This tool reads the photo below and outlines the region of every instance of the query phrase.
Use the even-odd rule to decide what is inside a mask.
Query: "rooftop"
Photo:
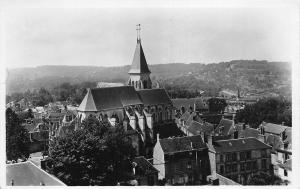
[[[249,138],[242,138],[238,139],[222,140],[214,141],[213,146],[216,152],[219,153],[236,152],[240,151],[255,150],[271,148],[272,147],[262,142],[255,138],[251,137]]]
[[[173,153],[186,151],[190,151],[200,149],[207,148],[206,144],[203,141],[201,136],[199,135],[195,136],[190,136],[169,138],[161,139],[159,141],[165,154],[169,153]]]
[[[137,91],[137,92],[139,96],[142,101],[142,102],[145,106],[154,105],[163,104],[167,104],[171,105],[172,103],[172,102],[169,97],[165,89],[160,88],[158,89],[144,89]]]
[[[220,121],[220,122],[216,128],[215,131],[218,133],[221,127],[223,127],[224,128],[220,134],[223,135],[230,135],[233,130],[234,126],[234,121],[229,119],[222,118]]]
[[[283,132],[288,128],[290,127],[286,126],[283,125],[270,123],[262,122],[261,126],[263,126],[265,130],[265,132],[277,134],[281,134]]]
[[[13,181],[14,186],[38,186],[42,185],[49,186],[65,186],[65,184],[61,181],[55,177],[51,175],[45,171],[41,169],[29,161],[25,162],[12,164],[7,164],[6,167],[6,182],[8,186],[11,185],[12,179]]]

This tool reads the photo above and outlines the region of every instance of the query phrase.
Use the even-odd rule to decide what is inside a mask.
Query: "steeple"
[[[137,26],[137,42],[135,50],[134,56],[129,74],[136,74],[151,73],[148,67],[146,59],[144,53],[141,43],[140,32],[141,28],[139,23]]]
[[[137,26],[137,42],[133,59],[132,63],[131,68],[128,73],[129,73],[130,77],[128,83],[128,85],[134,86],[136,90],[143,89],[149,89],[153,86],[152,85],[150,78],[150,73],[151,73],[148,67],[146,59],[144,53],[141,43],[140,32],[141,28],[139,23]]]

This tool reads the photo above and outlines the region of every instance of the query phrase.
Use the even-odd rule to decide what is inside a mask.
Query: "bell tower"
[[[131,68],[128,73],[129,73],[130,79],[129,77],[128,85],[133,86],[136,90],[145,89],[151,89],[152,87],[152,83],[150,77],[150,73],[151,73],[148,67],[147,63],[143,50],[141,43],[140,33],[141,29],[140,24],[138,24],[137,27],[137,42],[133,59],[132,63]]]

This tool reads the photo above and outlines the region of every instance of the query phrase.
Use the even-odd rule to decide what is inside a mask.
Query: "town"
[[[78,104],[70,100],[48,102],[44,106],[38,103],[39,99],[22,96],[6,104],[6,184],[10,186],[43,185],[47,186],[106,185],[125,185],[129,186],[142,185],[157,185],[161,186],[170,185],[287,185],[291,183],[292,165],[292,125],[283,116],[279,118],[270,116],[271,112],[279,116],[276,109],[282,106],[287,109],[291,109],[291,105],[282,105],[286,101],[279,97],[268,97],[258,94],[247,94],[240,90],[236,91],[230,90],[225,87],[215,96],[204,96],[205,91],[198,91],[196,96],[191,98],[171,98],[167,90],[151,80],[151,71],[148,66],[142,45],[140,34],[138,33],[134,55],[126,83],[112,83],[99,81],[96,88],[86,88],[84,95]],[[50,94],[46,91],[41,91],[41,96],[46,99]]]

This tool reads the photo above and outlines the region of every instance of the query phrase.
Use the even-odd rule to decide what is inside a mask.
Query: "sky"
[[[115,8],[55,8],[28,8],[11,10],[4,13],[3,42],[5,49],[6,68],[31,67],[46,65],[103,66],[117,66],[130,65],[132,60],[136,43],[136,24],[141,24],[141,36],[142,44],[148,64],[181,63],[215,63],[240,59],[278,61],[292,61],[294,40],[292,33],[295,21],[293,11],[288,7],[219,7],[203,8],[199,7],[167,8],[163,7]]]

